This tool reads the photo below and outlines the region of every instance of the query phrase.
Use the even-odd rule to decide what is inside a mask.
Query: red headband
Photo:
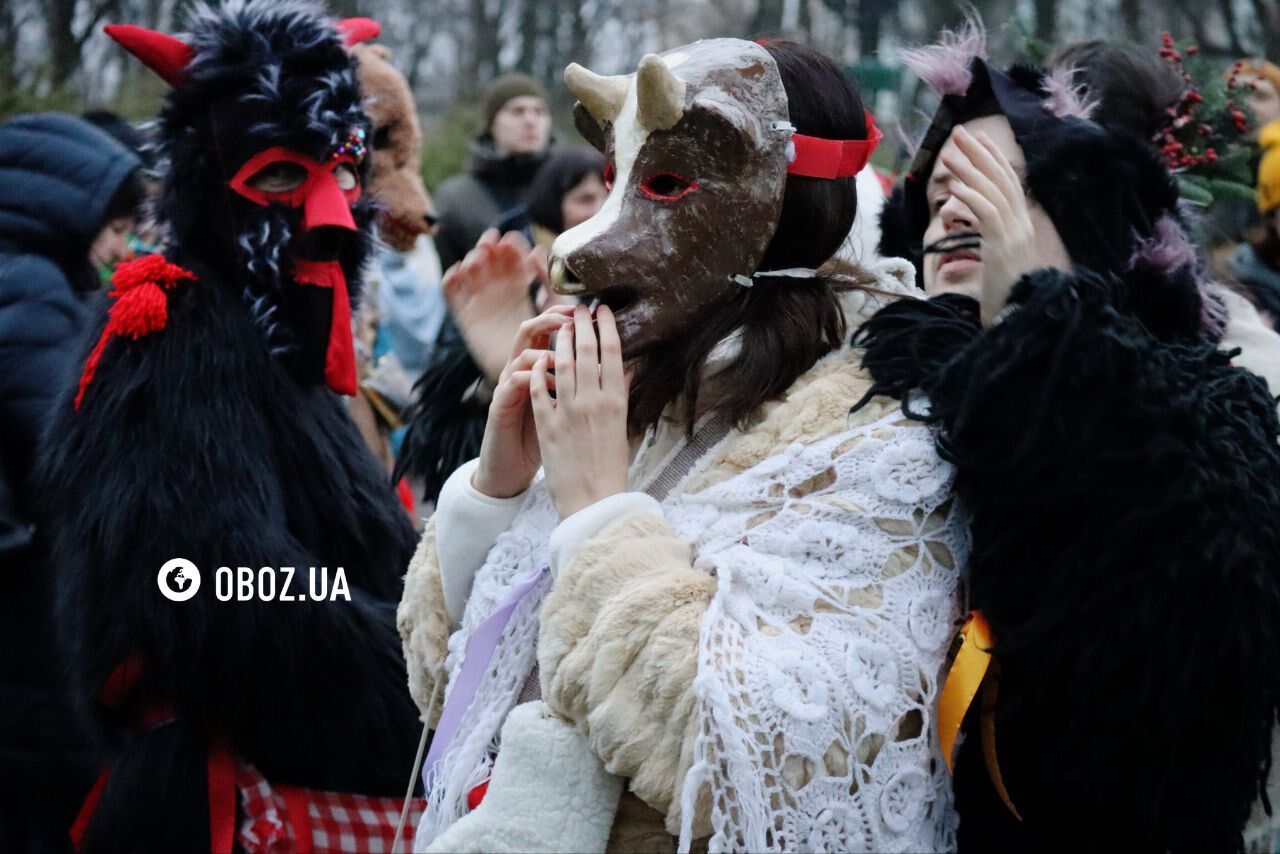
[[[787,174],[831,180],[854,176],[864,169],[883,136],[871,114],[866,113],[868,137],[862,140],[831,140],[794,133],[791,138],[795,156],[787,170]]]

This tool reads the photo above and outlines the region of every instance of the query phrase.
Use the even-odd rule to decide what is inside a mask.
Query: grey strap
[[[728,434],[732,426],[730,419],[724,413],[715,413],[647,486],[644,492],[660,502],[664,500],[689,471],[697,460],[707,453]]]

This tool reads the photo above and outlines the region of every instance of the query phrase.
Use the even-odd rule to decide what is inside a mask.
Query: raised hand
[[[975,220],[973,224],[981,234],[983,275],[981,310],[984,325],[990,325],[1003,309],[1013,285],[1025,274],[1043,265],[1036,256],[1036,234],[1021,180],[1009,160],[984,131],[975,137],[962,126],[957,126],[951,136],[958,150],[945,151],[940,159],[954,177],[950,188],[952,193],[969,208]]]
[[[554,357],[556,398],[551,397],[550,355],[540,356],[533,367],[529,384],[542,461],[552,499],[562,519],[602,499],[626,491],[629,460],[627,429],[628,380],[624,373],[619,336],[611,310],[602,304],[597,311],[598,338],[589,311],[582,305],[573,310],[573,337],[563,333],[557,337]]]
[[[495,385],[508,360],[509,350],[517,328],[534,313],[528,289],[534,281],[546,281],[545,251],[540,248],[531,249],[520,232],[509,232],[500,238],[496,229],[489,229],[481,236],[476,245],[464,258],[445,273],[442,284],[446,301],[472,355],[488,380]]]
[[[483,494],[498,498],[510,498],[527,490],[542,461],[535,421],[530,402],[530,381],[533,369],[539,360],[549,355],[550,335],[558,330],[567,330],[572,320],[571,306],[554,306],[542,314],[520,324],[506,364],[501,371],[490,406],[477,469],[472,477],[472,486]],[[555,388],[553,379],[542,382]]]

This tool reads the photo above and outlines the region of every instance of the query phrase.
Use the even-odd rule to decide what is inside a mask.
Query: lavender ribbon
[[[446,701],[422,770],[422,777],[426,795],[430,798],[436,769],[446,754],[489,666],[502,634],[517,606],[536,588],[550,571],[550,567],[544,567],[529,574],[509,589],[494,611],[481,623],[468,639],[461,668]]]

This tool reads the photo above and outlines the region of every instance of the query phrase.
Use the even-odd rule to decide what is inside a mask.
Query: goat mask
[[[593,218],[559,236],[551,251],[551,285],[562,293],[597,298],[615,311],[626,358],[632,358],[681,333],[700,315],[726,305],[742,286],[734,277],[755,274],[778,224],[788,166],[789,126],[786,94],[774,59],[757,43],[715,38],[644,58],[633,76],[602,77],[573,64],[565,72],[566,85],[576,97],[575,118],[583,135],[606,154],[607,201]]]
[[[356,380],[351,322],[374,213],[373,203],[362,196],[368,175],[367,144],[371,131],[347,48],[378,33],[378,24],[363,18],[332,22],[306,3],[247,0],[197,12],[189,35],[181,39],[131,26],[110,26],[107,32],[173,86],[161,113],[158,138],[168,166],[158,214],[171,228],[171,256],[210,269],[246,301],[273,354],[287,361],[302,382],[323,382],[338,393],[355,394]]]

